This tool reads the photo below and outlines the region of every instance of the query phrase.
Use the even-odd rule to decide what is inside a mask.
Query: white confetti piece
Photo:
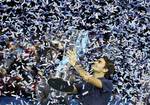
[[[88,94],[90,92],[87,91],[81,94],[83,95],[83,96]]]

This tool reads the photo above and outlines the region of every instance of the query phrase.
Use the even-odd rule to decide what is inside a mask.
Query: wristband
[[[77,61],[73,66],[72,64],[73,67],[77,65],[79,65],[79,63]]]

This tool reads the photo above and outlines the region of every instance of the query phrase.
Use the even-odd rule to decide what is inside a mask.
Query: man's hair
[[[105,60],[106,64],[105,63],[105,68],[109,69],[108,70],[108,72],[106,72],[105,77],[106,78],[110,78],[112,74],[113,74],[115,70],[115,66],[114,65],[112,60],[111,62],[110,58],[109,60],[107,56],[105,56],[101,57]]]

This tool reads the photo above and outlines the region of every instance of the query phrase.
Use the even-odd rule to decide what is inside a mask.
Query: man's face
[[[96,72],[106,72],[104,71],[105,69],[104,68],[106,63],[104,59],[103,58],[99,58],[101,59],[96,60],[92,66],[93,71]]]

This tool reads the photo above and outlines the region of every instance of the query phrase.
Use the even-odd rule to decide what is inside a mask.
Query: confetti
[[[114,88],[113,92],[114,94],[111,98],[109,105],[129,105],[148,104],[150,103],[148,99],[150,91],[148,84],[150,80],[149,72],[150,68],[150,50],[149,20],[149,0],[123,0],[125,1],[117,0],[105,0],[101,1],[97,0],[63,0],[59,1],[55,0],[34,0],[36,1],[28,0],[2,0],[0,3],[1,18],[0,43],[0,96],[7,96],[8,94],[15,97],[23,97],[36,103],[35,100],[39,101],[36,93],[41,93],[41,90],[35,89],[39,84],[41,88],[45,87],[51,89],[46,91],[49,95],[44,99],[49,100],[44,105],[53,104],[51,105],[61,104],[59,100],[60,97],[64,97],[67,95],[52,89],[38,79],[45,79],[46,82],[49,77],[60,77],[64,79],[68,79],[71,73],[76,76],[75,82],[79,82],[83,80],[75,74],[68,64],[68,59],[66,56],[66,51],[76,47],[79,62],[85,67],[88,72],[92,72],[90,66],[97,56],[107,56],[112,60],[114,60],[115,67],[116,69],[113,78]],[[22,105],[28,105],[29,103],[22,102]],[[35,83],[35,86],[31,85]],[[18,79],[15,77],[18,76]]]

